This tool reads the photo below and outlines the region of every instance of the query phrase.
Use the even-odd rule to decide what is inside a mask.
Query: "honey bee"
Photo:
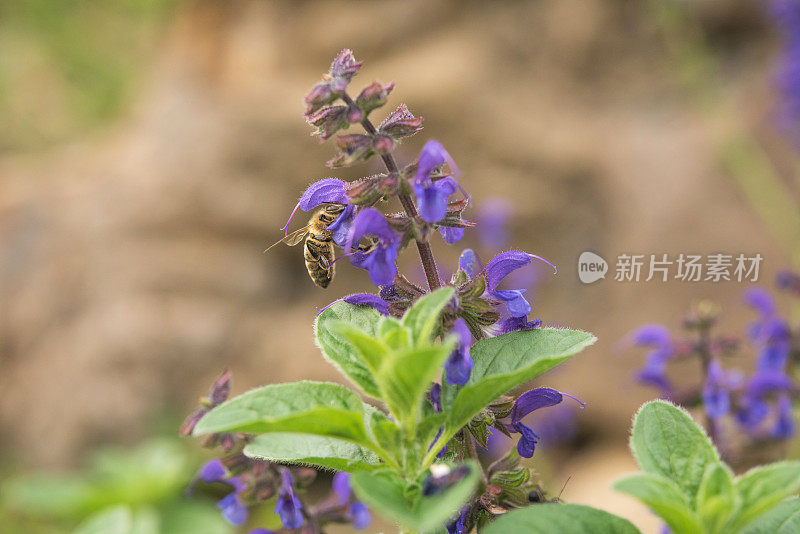
[[[304,246],[304,260],[310,278],[316,285],[322,288],[328,287],[335,273],[335,253],[332,235],[328,228],[344,210],[345,206],[341,204],[329,203],[315,211],[306,226],[293,232],[268,248],[264,252],[281,243],[285,243],[289,246],[295,246],[303,242]]]

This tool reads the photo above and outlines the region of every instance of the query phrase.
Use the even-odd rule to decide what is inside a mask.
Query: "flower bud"
[[[422,129],[423,117],[414,117],[412,113],[408,110],[405,104],[400,104],[397,109],[390,114],[379,126],[379,132],[390,136],[396,139],[410,136],[416,133]]]
[[[330,78],[336,80],[336,79],[343,80],[346,85],[353,77],[362,66],[364,62],[357,62],[354,57],[352,50],[348,49],[343,49],[332,62],[329,73]]]
[[[306,117],[307,122],[311,125],[317,128],[311,135],[318,135],[323,141],[329,138],[340,129],[348,128],[350,124],[347,119],[347,106],[332,106],[325,107]]]
[[[372,140],[371,136],[362,134],[350,134],[348,135],[341,135],[337,137],[336,143],[341,151],[337,156],[327,162],[326,165],[331,168],[345,167],[359,161],[365,161],[373,154],[372,147]]]
[[[394,149],[395,145],[395,141],[391,137],[387,135],[377,134],[373,140],[373,148],[377,153],[382,154],[388,154]]]
[[[365,115],[363,111],[357,107],[350,107],[347,112],[346,116],[347,120],[350,124],[355,124],[361,122],[364,118]]]
[[[321,82],[312,88],[304,100],[308,107],[306,110],[305,115],[310,115],[321,108],[330,104],[338,98],[338,95],[332,91],[329,82]]]
[[[388,96],[394,87],[395,83],[382,84],[376,81],[364,88],[356,99],[356,103],[360,109],[367,113],[382,106],[386,103]]]

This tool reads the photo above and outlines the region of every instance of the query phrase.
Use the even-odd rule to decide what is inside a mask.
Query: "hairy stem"
[[[442,285],[438,275],[435,260],[428,242],[415,238],[416,244],[429,287],[432,291],[438,288]],[[400,201],[406,213],[412,220],[417,221],[419,217],[417,209],[411,196],[401,192],[399,196]],[[381,157],[389,173],[399,175],[399,168],[392,154],[382,154]],[[375,135],[377,131],[373,124],[366,115],[361,122],[362,127],[371,135]],[[350,107],[354,107],[355,104],[350,96],[346,92],[342,94],[342,100]]]

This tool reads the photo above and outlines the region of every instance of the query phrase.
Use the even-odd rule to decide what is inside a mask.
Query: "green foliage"
[[[351,479],[351,484],[358,498],[386,517],[406,527],[422,533],[437,531],[450,518],[457,514],[466,501],[473,495],[480,478],[480,468],[474,461],[465,463],[470,468],[468,474],[440,493],[429,496],[423,496],[418,482],[404,479],[395,471],[387,469],[371,472],[365,472],[354,475]]]
[[[573,534],[583,533],[602,534],[642,534],[635,526],[625,519],[603,511],[586,506],[573,504],[541,504],[515,510],[501,516],[482,531],[485,534],[508,534],[512,533],[527,534],[550,534],[554,533]]]
[[[258,436],[244,448],[244,454],[251,457],[282,463],[310,465],[323,468],[349,472],[355,472],[373,469],[380,465],[380,459],[375,453],[358,445],[338,439],[305,434],[279,433],[269,433]]]
[[[194,473],[193,464],[181,442],[170,440],[153,440],[132,450],[108,449],[96,452],[87,468],[81,472],[58,474],[43,473],[18,476],[5,481],[0,489],[1,507],[0,522],[9,532],[46,533],[54,534],[70,532],[77,522],[81,523],[76,532],[119,532],[167,534],[225,534],[231,531],[212,502],[201,499],[188,500],[184,493]]]
[[[596,341],[594,336],[586,332],[561,329],[535,329],[513,332],[476,342],[469,351],[475,364],[469,382],[461,388],[447,387],[446,396],[452,399],[449,408],[444,440],[449,439],[490,403],[513,388],[521,385],[563,362]]]
[[[654,401],[644,405],[635,418],[631,440],[632,451],[643,473],[626,477],[616,483],[615,488],[640,500],[661,517],[674,534],[760,532],[778,532],[785,525],[800,522],[796,500],[784,501],[800,489],[800,462],[782,462],[756,468],[736,478],[730,468],[721,461],[715,448],[701,428],[684,410],[664,401]]]
[[[452,399],[443,413],[435,413],[426,397],[430,386],[440,376],[443,363],[455,348],[457,339],[442,336],[442,314],[455,295],[453,289],[446,286],[418,299],[401,320],[383,316],[371,308],[338,302],[325,309],[315,321],[316,340],[326,359],[366,394],[384,403],[389,414],[362,402],[356,393],[335,383],[304,382],[266,386],[247,392],[214,408],[199,421],[193,433],[243,432],[256,435],[243,451],[249,456],[287,463],[304,464],[354,473],[351,480],[357,496],[377,511],[413,531],[426,532],[438,529],[470,499],[481,478],[479,465],[468,462],[467,474],[432,496],[423,496],[421,488],[438,451],[470,420],[496,398],[558,364],[595,341],[591,334],[567,330],[536,330],[512,333],[476,343],[470,351],[475,363],[471,381],[463,388],[446,388]],[[431,446],[442,427],[446,427],[443,437]]]

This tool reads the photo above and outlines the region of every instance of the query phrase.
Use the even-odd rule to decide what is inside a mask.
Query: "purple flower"
[[[357,501],[350,504],[347,515],[352,522],[354,528],[359,530],[367,528],[371,522],[371,515],[367,506],[361,502]]]
[[[342,299],[343,301],[353,305],[363,305],[372,307],[384,315],[389,315],[388,303],[378,296],[373,294],[363,293],[358,293],[356,294],[348,295]]]
[[[450,522],[446,525],[446,529],[448,534],[465,534],[465,524],[468,512],[469,512],[470,506],[468,505],[463,508],[456,519]]]
[[[797,296],[800,296],[800,275],[794,272],[788,270],[784,270],[779,272],[776,278],[776,284],[781,289],[792,293]]]
[[[348,234],[345,250],[349,251],[366,236],[374,236],[373,245],[366,250],[358,250],[352,253],[350,260],[352,265],[367,270],[373,283],[377,286],[383,286],[390,285],[395,279],[397,272],[396,260],[400,242],[400,236],[393,231],[381,213],[371,207],[361,211],[355,218]]]
[[[469,353],[469,349],[472,344],[472,335],[466,323],[463,319],[458,319],[455,323],[451,332],[457,335],[459,340],[458,346],[451,354],[445,363],[446,379],[450,384],[465,385],[469,380],[473,366],[473,362]]]
[[[712,419],[718,419],[727,415],[730,409],[730,398],[728,389],[726,387],[725,374],[717,360],[712,360],[708,367],[707,378],[702,393],[704,408],[708,416]]]
[[[771,437],[778,440],[788,439],[796,435],[796,422],[794,416],[792,403],[789,395],[784,393],[778,399],[776,408],[777,412],[776,420],[773,428],[771,432]]]
[[[248,509],[241,500],[240,495],[246,488],[246,486],[239,477],[231,477],[228,472],[219,459],[215,459],[204,464],[198,472],[196,478],[201,480],[206,483],[211,483],[220,482],[229,485],[235,490],[227,495],[217,503],[217,506],[226,520],[233,525],[242,525],[247,521],[248,515]],[[193,484],[189,489],[193,489]]]
[[[465,228],[455,227],[439,226],[438,230],[442,236],[445,242],[449,244],[453,244],[461,240],[465,233]]]
[[[478,238],[482,247],[489,250],[496,250],[505,248],[508,243],[508,234],[507,227],[511,214],[510,205],[505,199],[499,198],[495,198],[484,203],[479,209],[477,217],[478,223],[477,230]]]
[[[350,499],[352,492],[349,480],[350,476],[348,473],[341,471],[334,475],[332,483],[332,489],[338,498],[340,506],[344,506]]]
[[[431,173],[440,166],[447,163],[452,173],[457,177],[459,173],[458,169],[450,155],[438,141],[429,140],[424,146],[420,154],[416,175],[413,183],[413,187],[417,200],[420,214],[425,221],[434,223],[443,219],[447,212],[448,199],[458,188],[456,181],[451,177],[446,177],[434,182],[431,178]]]
[[[784,44],[777,70],[776,81],[782,97],[778,109],[777,123],[780,128],[794,137],[793,141],[797,141],[798,125],[800,118],[800,68],[800,4],[795,0],[773,0],[770,5],[773,20],[783,34]]]
[[[253,530],[252,530],[247,534],[275,534],[274,531],[266,529],[267,528],[258,528]]]
[[[509,317],[503,320],[499,324],[499,330],[497,335],[500,335],[516,331],[532,330],[541,327],[542,323],[542,320],[538,318],[530,322],[525,315],[521,317]]]
[[[533,430],[522,422],[523,418],[534,411],[545,407],[554,406],[561,403],[565,394],[550,388],[543,387],[533,389],[521,395],[516,399],[510,415],[510,423],[505,424],[507,431],[521,434],[517,446],[517,451],[521,457],[529,458],[533,456],[536,444],[540,438]],[[572,396],[567,395],[584,407],[585,405]]]
[[[435,413],[442,413],[441,388],[441,384],[437,383],[434,383],[430,391],[430,401],[434,409]],[[444,431],[442,426],[428,448],[428,451],[440,437]],[[436,454],[437,458],[441,458],[446,454],[447,448],[446,445]]]
[[[480,262],[475,252],[471,249],[464,249],[459,258],[459,269],[465,272],[470,280],[474,278],[476,273],[480,271]]]
[[[661,325],[651,324],[642,326],[631,334],[632,343],[637,346],[650,347],[654,349],[647,354],[644,365],[637,374],[637,380],[641,383],[658,387],[663,397],[671,397],[673,390],[672,385],[666,374],[666,363],[676,354],[669,330]]]
[[[518,269],[531,263],[533,258],[543,261],[552,267],[557,272],[555,266],[538,256],[519,251],[509,251],[497,255],[489,262],[485,269],[487,292],[494,299],[505,302],[508,313],[513,317],[525,317],[531,312],[531,306],[523,295],[528,290],[496,290],[498,286],[506,276]]]
[[[748,330],[748,336],[753,344],[758,348],[759,354],[757,362],[757,369],[764,369],[783,370],[788,359],[791,348],[791,331],[785,320],[777,316],[775,302],[771,295],[764,289],[760,287],[753,287],[744,292],[744,301],[758,313],[758,317],[750,326]]]
[[[282,483],[279,491],[277,503],[275,509],[275,513],[279,515],[284,526],[288,529],[298,528],[304,524],[304,518],[302,512],[302,505],[298,498],[294,495],[294,483],[291,475],[288,469],[284,469],[282,473]]]
[[[745,392],[740,398],[739,407],[736,413],[736,420],[743,430],[752,435],[759,436],[762,427],[761,423],[766,419],[769,413],[769,405],[766,399],[775,394],[782,396],[792,391],[794,387],[792,381],[782,370],[766,369],[760,369],[752,376],[747,385]]]
[[[283,228],[285,235],[288,235],[288,228],[298,208],[305,212],[309,212],[326,203],[333,203],[345,205],[344,211],[339,215],[335,221],[328,226],[328,230],[331,231],[333,239],[339,246],[343,246],[346,241],[346,237],[355,215],[355,207],[351,204],[345,188],[345,181],[333,178],[326,178],[310,185],[304,192]]]

